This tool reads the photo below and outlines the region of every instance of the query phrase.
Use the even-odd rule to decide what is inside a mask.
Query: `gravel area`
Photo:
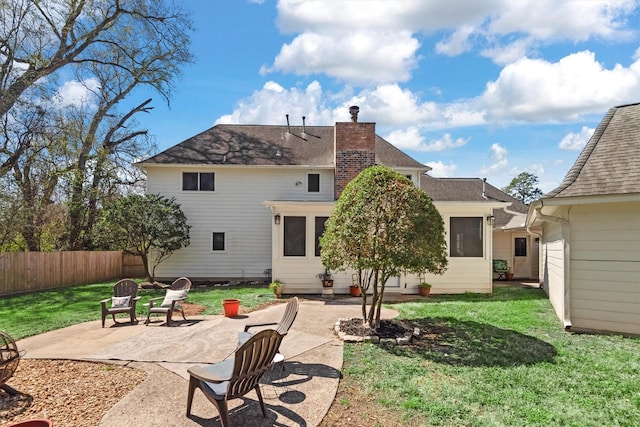
[[[96,427],[106,412],[145,379],[146,372],[124,366],[67,360],[45,360],[23,359],[12,377],[6,383],[20,393],[16,396],[12,396],[0,389],[0,425],[5,426],[11,423],[24,420],[44,418],[53,420],[55,427]]]

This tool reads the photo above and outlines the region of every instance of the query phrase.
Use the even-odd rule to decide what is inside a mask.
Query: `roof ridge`
[[[560,185],[548,193],[542,196],[542,198],[549,198],[556,197],[575,182],[589,159],[594,150],[618,109],[625,106],[618,106],[610,108],[600,123],[574,163],[567,173]],[[639,105],[637,104],[628,104],[631,105]]]

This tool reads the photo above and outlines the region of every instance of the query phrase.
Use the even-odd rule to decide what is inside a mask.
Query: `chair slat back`
[[[170,287],[171,290],[184,290],[189,291],[191,286],[192,286],[192,282],[188,278],[184,277],[180,277],[173,282]]]
[[[249,340],[236,350],[235,355],[233,373],[227,389],[227,400],[242,396],[256,387],[265,371],[270,367],[282,340],[283,336],[274,330],[267,329],[254,334]]]
[[[293,323],[298,313],[299,307],[299,302],[298,297],[293,297],[287,304],[285,311],[282,318],[278,324],[275,330],[283,336],[287,334]]]
[[[138,284],[134,281],[130,279],[122,279],[115,284],[113,288],[113,296],[118,297],[131,296],[133,300],[137,296]]]

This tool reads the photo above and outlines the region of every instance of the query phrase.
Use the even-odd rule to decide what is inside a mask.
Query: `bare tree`
[[[135,183],[141,177],[130,167],[133,160],[149,154],[153,146],[145,130],[139,128],[134,115],[151,111],[151,99],[141,99],[132,107],[122,107],[124,99],[130,102],[135,88],[143,86],[150,87],[168,103],[182,65],[191,61],[189,33],[192,27],[188,16],[172,0],[50,0],[45,2],[33,0],[0,0],[0,121],[6,128],[0,135],[0,178],[11,171],[10,178],[20,191],[16,192],[22,200],[14,200],[11,206],[35,204],[33,187],[43,191],[39,196],[53,204],[55,192],[64,193],[67,208],[67,228],[64,249],[80,249],[92,246],[87,240],[102,202],[116,196],[118,185]],[[82,84],[91,95],[80,105],[63,106],[55,101],[60,79],[70,76]],[[34,144],[35,114],[31,120],[26,120],[25,111],[42,111],[40,105],[47,109],[46,126],[37,127],[39,144]],[[54,162],[50,174],[44,174],[42,167],[48,162]],[[37,234],[33,234],[33,243],[28,247],[36,247]],[[26,223],[23,235],[29,233]]]

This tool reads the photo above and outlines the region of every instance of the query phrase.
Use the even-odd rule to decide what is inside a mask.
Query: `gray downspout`
[[[570,263],[570,243],[571,231],[569,221],[563,218],[543,214],[541,211],[543,207],[543,200],[539,200],[532,203],[532,205],[535,211],[535,218],[548,222],[556,223],[562,226],[563,243],[564,283],[564,304],[563,323],[565,330],[569,330],[572,327],[570,311],[571,304],[570,293],[571,282]]]

